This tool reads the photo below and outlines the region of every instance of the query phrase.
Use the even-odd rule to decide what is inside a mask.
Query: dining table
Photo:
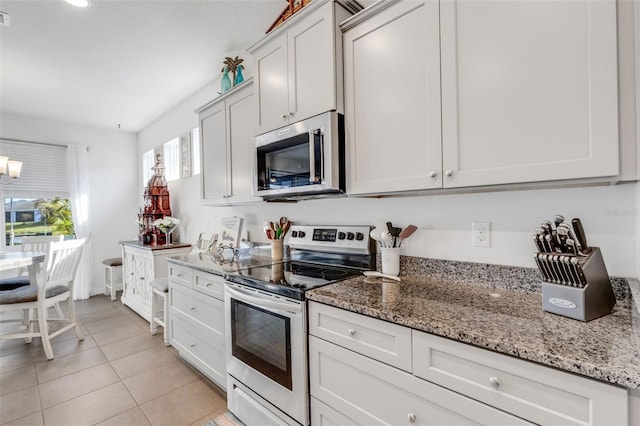
[[[22,268],[27,268],[31,284],[36,284],[38,275],[45,256],[45,252],[30,252],[16,251],[14,252],[0,252],[0,271]]]

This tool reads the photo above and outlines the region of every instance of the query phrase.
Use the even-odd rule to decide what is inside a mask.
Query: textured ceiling
[[[61,0],[0,0],[0,10],[10,14],[10,27],[0,27],[0,109],[5,112],[114,129],[119,123],[123,130],[136,132],[218,77],[225,56],[235,56],[261,38],[266,30],[286,6],[286,0],[203,0],[197,1],[175,0],[93,0],[90,7],[83,9],[74,7]]]

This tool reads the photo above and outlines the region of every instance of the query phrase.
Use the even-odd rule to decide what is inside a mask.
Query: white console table
[[[168,276],[167,257],[188,254],[192,248],[190,244],[173,243],[167,246],[161,245],[143,245],[135,241],[121,241],[123,264],[123,292],[121,298],[122,303],[128,306],[146,320],[151,321],[151,290],[148,284],[154,279]]]

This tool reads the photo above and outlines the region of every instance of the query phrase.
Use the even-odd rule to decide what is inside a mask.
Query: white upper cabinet
[[[347,192],[351,194],[374,194],[417,190],[617,176],[619,159],[617,89],[616,1],[461,0],[429,1],[400,0],[377,3],[343,24],[345,64],[345,118],[347,134]]]
[[[316,0],[305,7],[259,42],[248,50],[253,55],[258,99],[258,133],[261,134],[300,120],[331,110],[342,112],[342,39],[337,24],[352,14],[340,2]]]
[[[251,81],[246,81],[243,85],[197,110],[200,118],[202,203],[212,205],[226,205],[261,201],[260,197],[253,197],[253,148],[255,132],[255,98]]]
[[[444,187],[451,187],[596,177],[617,175],[619,159],[618,142],[616,6],[615,0],[537,1],[492,0],[488,1],[446,1],[440,2],[442,69],[443,149],[443,169],[452,171],[450,177],[445,176]]]
[[[347,193],[367,193],[436,188],[442,185],[441,168],[442,154],[440,112],[440,73],[437,4],[420,1],[408,1],[398,3],[348,30],[344,33],[345,72],[345,116],[347,145]]]

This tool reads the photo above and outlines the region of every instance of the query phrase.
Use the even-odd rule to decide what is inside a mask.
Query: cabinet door
[[[347,134],[347,192],[353,194],[380,193],[441,187],[441,141],[439,39],[438,6],[436,2],[407,1],[397,3],[345,32],[344,37],[345,71],[345,118]]]
[[[289,111],[288,100],[287,48],[287,37],[284,33],[254,52],[255,77],[257,81],[258,111],[258,133],[261,134],[283,126],[287,124]]]
[[[289,115],[291,123],[336,108],[335,39],[333,16],[334,2],[328,2],[290,29],[287,34],[288,42]]]
[[[227,119],[227,132],[229,155],[229,197],[228,202],[234,204],[248,202],[258,202],[262,201],[260,197],[253,197],[253,180],[254,138],[256,130],[255,120],[256,114],[256,108],[255,97],[251,86],[247,86],[226,99]]]
[[[612,0],[541,1],[481,0],[476,1],[452,0],[441,3],[442,96],[443,128],[443,168],[451,172],[444,180],[444,187],[453,187],[609,176],[618,175],[617,55],[616,36],[616,2]]]
[[[476,425],[480,424],[495,425],[525,425],[529,423],[508,414],[456,393],[364,356],[360,355],[310,335],[309,346],[310,392],[312,396],[325,403],[354,422],[364,425],[384,424],[389,425]]]
[[[201,159],[202,202],[206,204],[226,204],[226,199],[228,194],[227,175],[227,155],[225,105],[224,101],[211,106],[200,114]]]

